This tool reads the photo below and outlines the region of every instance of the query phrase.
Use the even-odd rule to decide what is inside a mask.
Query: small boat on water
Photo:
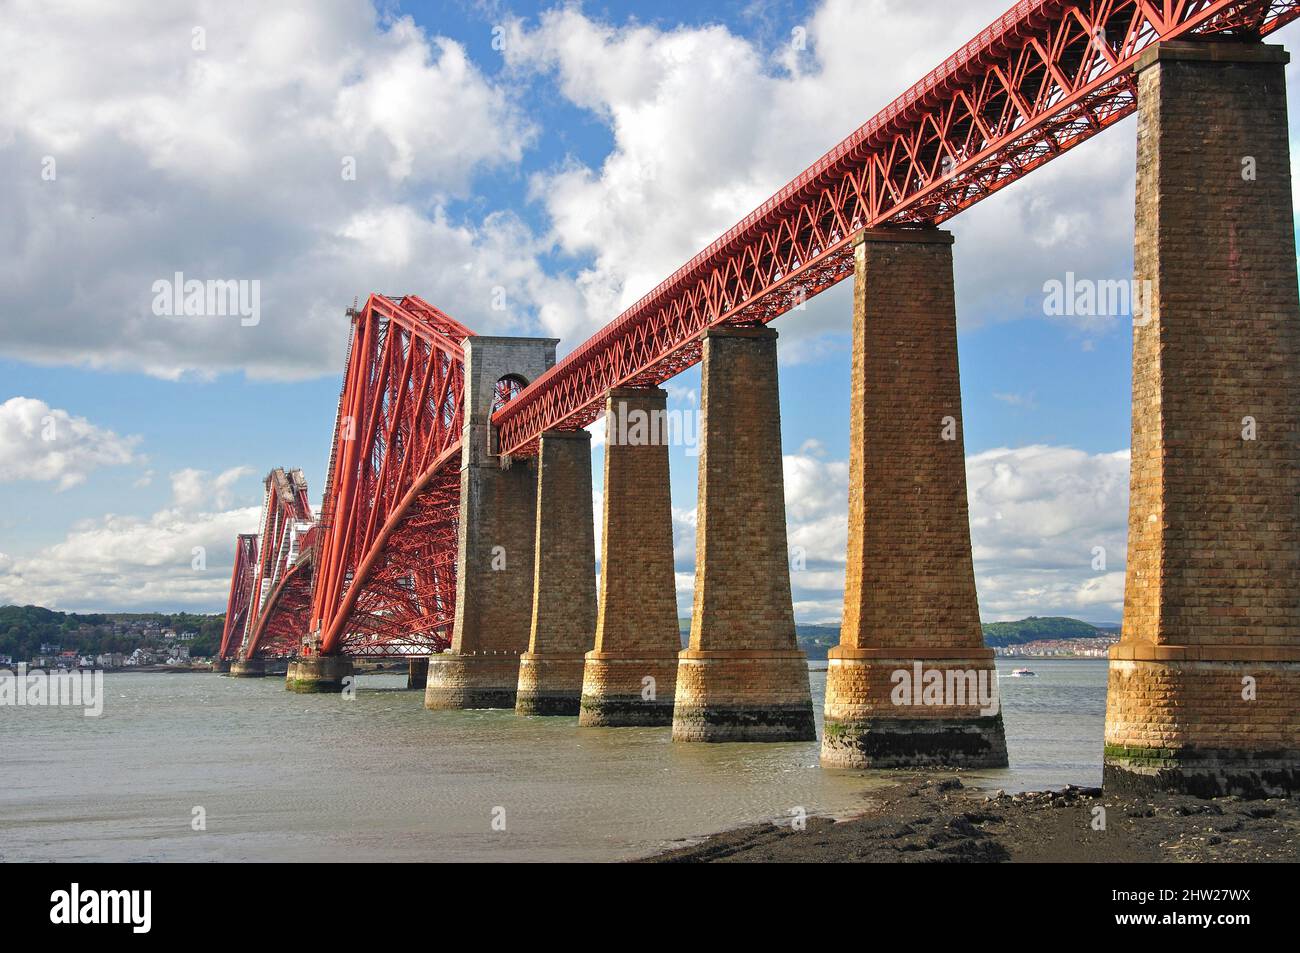
[[[1011,673],[1011,677],[1036,677],[1036,673],[1030,669],[1026,668],[1016,668]]]

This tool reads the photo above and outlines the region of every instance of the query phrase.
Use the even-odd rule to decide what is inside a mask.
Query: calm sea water
[[[672,744],[669,729],[577,729],[575,719],[517,718],[511,711],[428,712],[402,676],[363,676],[356,699],[287,693],[280,678],[239,680],[209,675],[108,674],[104,715],[96,720],[71,709],[0,707],[0,860],[164,861],[361,860],[613,860],[647,854],[675,842],[751,822],[789,816],[792,808],[831,813],[851,812],[884,775],[819,769],[817,744]],[[1012,768],[969,776],[977,784],[1015,790],[1073,783],[1100,785],[1106,670],[1105,660],[1032,661],[1037,678],[1002,678],[1001,690]],[[811,673],[819,731],[825,672]],[[191,829],[196,806],[206,813],[206,831]],[[492,820],[504,811],[505,831],[493,831]],[[1006,675],[1020,662],[998,665]]]

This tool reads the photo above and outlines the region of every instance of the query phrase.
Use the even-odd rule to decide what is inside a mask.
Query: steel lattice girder
[[[393,532],[386,539],[360,588],[341,637],[342,651],[350,655],[400,655],[436,652],[448,647],[454,619],[459,491],[458,446],[456,456],[434,469],[434,478],[413,498]]]
[[[238,654],[245,659],[268,654],[286,655],[294,653],[306,630],[307,617],[296,599],[304,583],[310,591],[310,565],[316,530],[305,477],[300,469],[275,468],[266,476],[261,532],[258,542],[258,556],[245,617],[242,644]]]
[[[606,391],[619,386],[648,387],[661,383],[700,360],[699,334],[712,325],[768,322],[852,274],[851,238],[866,227],[934,227],[1131,114],[1137,106],[1132,69],[1142,51],[1158,41],[1195,36],[1264,36],[1300,15],[1300,0],[1026,0],[1015,6],[840,144],[540,378],[493,416],[503,454],[532,455],[544,430],[582,428],[600,416]]]
[[[455,563],[464,385],[463,342],[472,332],[416,296],[393,298],[372,294],[361,311],[352,311],[352,335],[337,416],[317,554],[317,577],[310,614],[310,628],[318,634],[321,654],[400,655],[441,650],[449,642],[455,602]]]
[[[218,658],[224,660],[232,660],[240,646],[250,605],[257,563],[258,538],[256,534],[240,534],[237,538],[232,578]]]
[[[262,614],[245,649],[245,657],[266,656],[286,657],[297,655],[307,628],[311,603],[313,572],[312,552],[308,550],[281,577],[268,599],[266,609]]]

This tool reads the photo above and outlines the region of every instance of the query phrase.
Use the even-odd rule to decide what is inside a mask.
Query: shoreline
[[[808,815],[804,829],[796,830],[788,820],[752,824],[698,838],[686,838],[655,853],[631,860],[635,863],[706,863],[731,862],[824,863],[848,862],[893,863],[963,862],[1183,863],[1296,862],[1295,842],[1300,841],[1300,797],[1247,800],[1236,797],[1204,799],[1183,795],[1107,796],[1098,788],[1069,785],[1062,789],[1011,794],[966,786],[957,775],[906,775],[889,786],[863,792],[863,809],[847,817]]]
[[[29,667],[25,670],[27,674],[42,673],[49,674],[53,672],[80,672],[112,674],[213,674],[213,669],[208,666],[197,667],[167,666],[134,666],[127,668],[66,668]],[[0,671],[0,675],[16,675],[15,668],[2,667]]]
[[[58,672],[100,672],[108,674],[226,674],[216,672],[210,665],[184,666],[149,665],[120,668],[74,668],[70,669],[39,667],[30,667],[26,669],[26,674]],[[377,674],[392,674],[403,675],[407,672],[405,661],[391,664],[379,663],[366,663],[368,667],[357,669],[357,675]],[[15,675],[15,669],[7,667],[0,667],[0,675]],[[284,672],[275,672],[268,674],[280,675]]]

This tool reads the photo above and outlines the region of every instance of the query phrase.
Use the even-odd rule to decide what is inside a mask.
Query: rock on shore
[[[792,828],[790,820],[724,832],[644,859],[654,862],[1295,862],[1300,841],[1300,797],[1245,801],[1237,798],[1200,799],[1186,796],[1143,798],[1103,796],[1100,789],[1070,786],[1062,790],[1011,794],[966,788],[955,775],[909,779],[867,795],[863,813],[846,821],[810,816],[803,831]]]

